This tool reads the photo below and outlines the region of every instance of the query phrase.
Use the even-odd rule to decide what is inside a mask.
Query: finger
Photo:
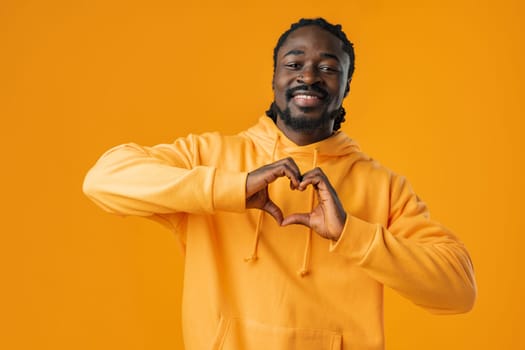
[[[312,175],[305,179],[300,183],[299,190],[303,191],[309,185],[313,185],[317,199],[319,203],[324,205],[329,203],[333,203],[337,206],[342,208],[339,198],[334,188],[332,187],[327,178],[319,175]]]
[[[290,180],[292,189],[296,189],[300,181],[300,173],[298,168],[294,161],[291,159],[285,159],[259,168],[248,173],[246,181],[246,193],[248,197],[263,189],[280,177],[287,176]]]
[[[272,216],[276,220],[279,225],[282,225],[283,217],[282,211],[281,210],[273,201],[269,200],[265,204],[261,209],[263,210]]]
[[[302,225],[308,227],[310,227],[310,214],[306,213],[296,213],[290,215],[283,219],[281,226],[285,226],[293,224],[297,224]]]
[[[281,169],[278,170],[282,173],[280,173],[279,176],[286,176],[290,181],[290,186],[292,189],[296,189],[299,185],[301,179],[299,171],[293,167],[288,164],[283,164]]]
[[[246,183],[246,194],[248,197],[268,186],[271,183],[275,181],[280,177],[286,176],[290,181],[290,189],[297,189],[302,178],[299,168],[295,162],[291,157],[288,157],[267,165],[263,166],[248,173]]]
[[[263,183],[259,183],[260,186],[266,186],[279,178],[285,176],[290,179],[294,187],[297,187],[301,179],[300,171],[295,161],[291,158],[286,158],[276,162],[262,167],[248,174],[256,174],[261,177],[259,177],[259,181],[264,181]]]
[[[325,174],[319,166],[308,171],[303,174],[303,178],[306,177],[311,177],[318,176],[326,178],[326,176]]]
[[[324,206],[332,203],[339,209],[337,210],[343,211],[338,195],[326,176],[321,169],[317,168],[309,172],[304,175],[303,180],[300,184],[298,189],[302,191],[306,189],[308,185],[312,185],[314,187],[318,202]]]
[[[309,171],[304,174],[301,182],[298,189],[302,191],[309,185],[313,185],[315,188],[319,188],[321,190],[327,190],[331,192],[335,192],[328,178],[322,170],[322,169],[318,167]]]
[[[316,188],[320,185],[324,183],[326,181],[323,177],[318,174],[312,173],[308,173],[303,176],[302,180],[299,184],[297,189],[301,191],[303,191],[310,185],[314,186]]]
[[[291,157],[281,160],[282,164],[284,173],[284,176],[288,177],[290,181],[290,186],[292,189],[296,189],[299,185],[300,182],[302,178],[299,167],[297,165]]]

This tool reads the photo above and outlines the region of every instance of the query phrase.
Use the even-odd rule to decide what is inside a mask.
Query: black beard
[[[331,111],[333,112],[324,111],[320,118],[314,119],[307,118],[299,116],[293,117],[288,106],[284,111],[279,108],[276,103],[272,103],[273,107],[277,113],[277,114],[285,124],[287,126],[293,130],[298,131],[313,131],[320,128],[325,127],[333,121],[337,117],[339,110]],[[301,108],[302,111],[306,113],[311,109],[307,107],[305,108]]]

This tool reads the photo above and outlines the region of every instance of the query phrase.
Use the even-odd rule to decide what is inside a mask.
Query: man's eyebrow
[[[289,55],[303,55],[305,52],[303,50],[297,49],[292,49],[283,55],[283,57],[285,57]],[[321,52],[321,57],[329,58],[334,59],[339,62],[340,62],[340,60],[337,55],[331,53],[323,52],[322,54]]]
[[[289,51],[282,57],[285,57],[289,55],[299,55],[304,54],[304,51],[302,50],[297,49],[293,49]]]
[[[340,62],[340,61],[337,55],[329,53],[321,53],[322,58],[323,57],[335,59],[336,61]]]

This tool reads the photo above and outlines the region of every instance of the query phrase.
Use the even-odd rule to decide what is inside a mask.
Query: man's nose
[[[304,66],[302,70],[300,71],[298,75],[297,80],[298,83],[302,83],[308,85],[312,85],[319,82],[320,80],[320,76],[318,71],[315,67],[309,66]]]

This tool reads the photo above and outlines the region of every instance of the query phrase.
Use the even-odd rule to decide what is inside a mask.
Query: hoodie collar
[[[342,131],[337,131],[329,137],[318,142],[302,146],[297,145],[284,134],[276,125],[271,118],[264,115],[259,118],[258,123],[247,130],[246,132],[252,138],[263,145],[272,148],[278,142],[278,147],[286,153],[298,156],[302,154],[311,156],[316,149],[320,157],[343,156],[355,152],[360,152],[360,146]]]

